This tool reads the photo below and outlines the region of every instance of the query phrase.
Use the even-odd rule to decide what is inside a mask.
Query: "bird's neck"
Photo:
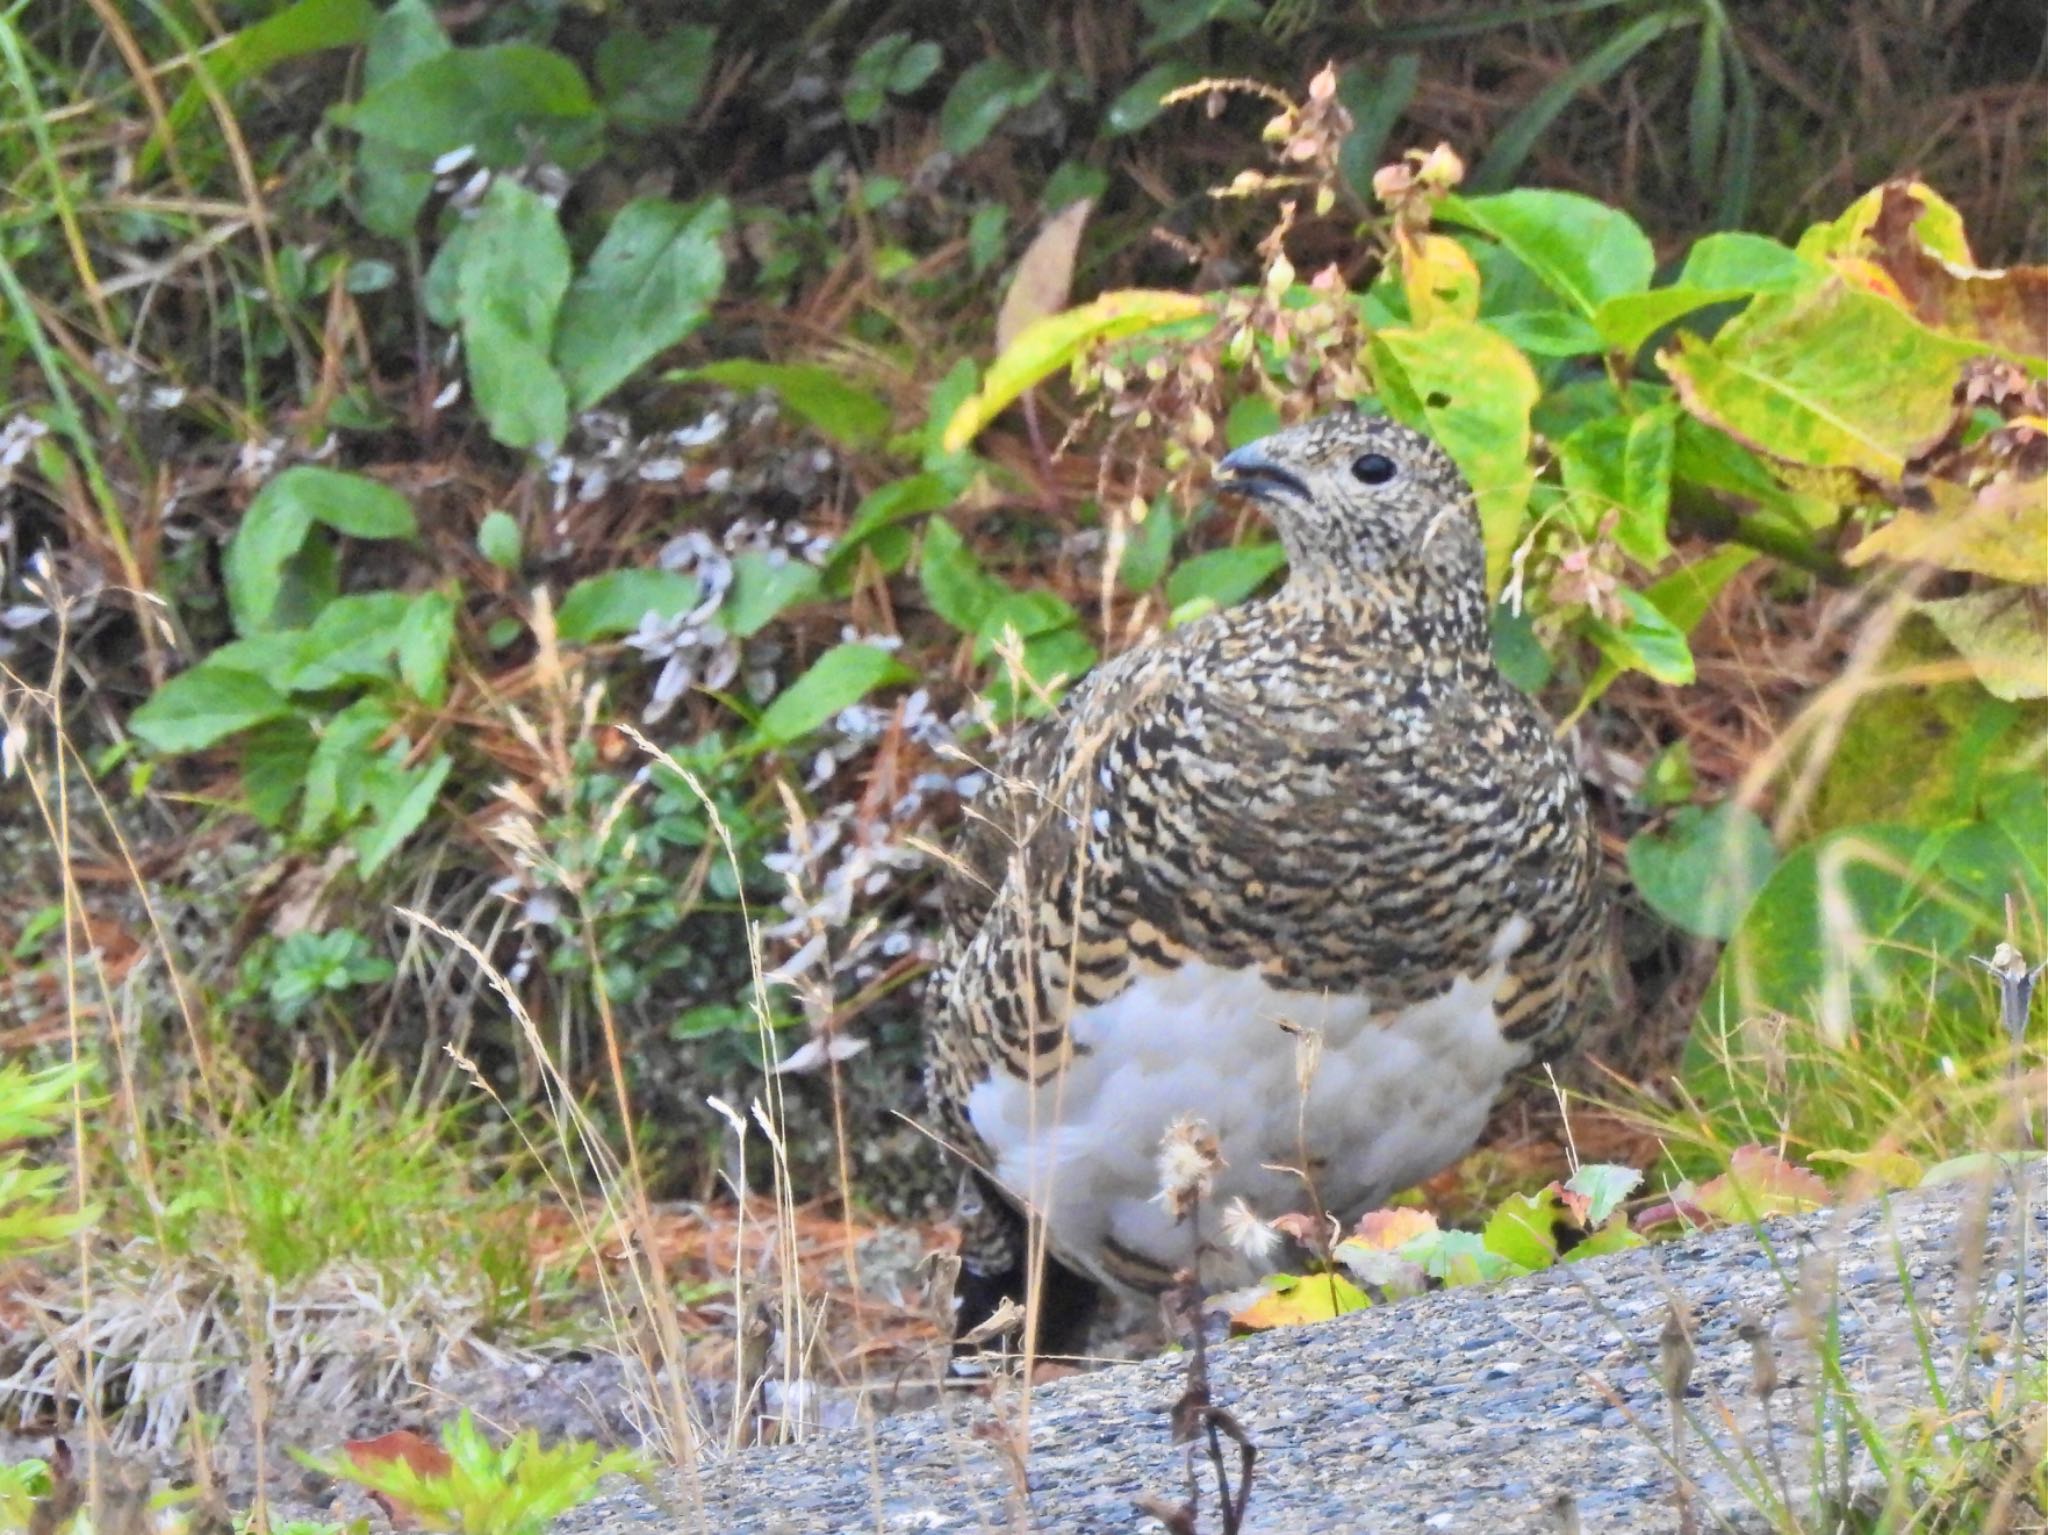
[[[1491,635],[1483,587],[1473,573],[1425,568],[1362,570],[1323,566],[1305,570],[1297,566],[1274,600],[1276,607],[1324,630],[1348,636],[1367,649],[1422,647],[1432,654],[1469,654],[1478,659],[1491,656]]]

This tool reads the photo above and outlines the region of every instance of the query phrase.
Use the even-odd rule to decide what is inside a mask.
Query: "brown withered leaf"
[[[1023,253],[1003,299],[995,324],[996,349],[1000,356],[1030,323],[1066,309],[1070,298],[1079,242],[1094,204],[1092,199],[1080,199],[1064,207],[1045,224]]]

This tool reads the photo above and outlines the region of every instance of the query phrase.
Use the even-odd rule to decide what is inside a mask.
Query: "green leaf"
[[[365,226],[374,232],[396,240],[410,235],[433,186],[432,157],[381,141],[365,139],[358,149],[355,165],[360,215]],[[396,0],[377,20],[364,55],[363,80],[365,90],[375,90],[429,59],[450,50],[450,42],[426,0]]]
[[[720,197],[693,209],[662,198],[639,198],[616,213],[603,239],[564,297],[554,337],[554,359],[577,411],[598,403],[642,365],[686,336],[702,322],[725,282],[725,266],[720,241],[731,225],[730,206]]]
[[[214,665],[209,660],[170,679],[129,716],[128,731],[162,755],[199,751],[243,730],[286,716],[292,709],[287,699],[258,674]]]
[[[882,36],[856,57],[849,73],[842,104],[849,120],[858,124],[871,123],[881,115],[889,95],[904,95],[916,91],[937,71],[944,58],[938,43],[913,40],[910,33],[899,31]]]
[[[1145,593],[1159,584],[1170,564],[1176,529],[1172,497],[1162,493],[1150,505],[1143,520],[1130,525],[1119,567],[1118,579],[1128,591]]]
[[[986,574],[955,528],[943,520],[933,519],[926,528],[919,568],[920,584],[932,610],[953,627],[965,634],[980,634],[985,617],[1010,594],[1010,588]]]
[[[1233,449],[1257,440],[1281,429],[1284,424],[1275,403],[1261,393],[1242,397],[1233,403],[1225,417],[1223,431],[1226,447]]]
[[[1557,295],[1590,320],[1604,301],[1622,293],[1638,293],[1649,286],[1658,261],[1647,234],[1625,212],[1574,192],[1556,192],[1527,187],[1491,197],[1446,197],[1439,212],[1445,220],[1493,236]]]
[[[1003,57],[991,57],[967,68],[957,79],[939,113],[939,130],[944,148],[956,155],[965,154],[982,145],[1007,114],[1036,100],[1053,81],[1052,71],[1032,71]]]
[[[1531,437],[1530,413],[1541,391],[1532,368],[1518,350],[1483,323],[1443,315],[1423,330],[1395,326],[1377,331],[1370,342],[1374,375],[1392,413],[1409,425],[1429,432],[1453,458],[1475,491],[1486,547],[1489,591],[1499,591],[1522,531],[1522,524],[1534,478],[1527,461]]]
[[[275,625],[287,590],[289,570],[316,522],[362,538],[411,537],[417,529],[409,504],[394,490],[361,476],[310,466],[296,466],[270,480],[252,501],[223,556],[223,573],[229,605],[237,632],[248,637]]]
[[[203,54],[192,79],[180,92],[138,154],[134,174],[145,181],[152,177],[164,149],[206,111],[210,93],[223,96],[245,81],[259,77],[281,63],[328,49],[354,46],[368,38],[379,17],[370,0],[297,0],[277,12],[219,40]]]
[[[1601,333],[1580,316],[1557,308],[1519,311],[1485,316],[1487,324],[1522,350],[1535,356],[1565,358],[1597,354],[1604,349]]]
[[[1556,1184],[1535,1193],[1509,1196],[1497,1207],[1480,1234],[1487,1251],[1528,1272],[1550,1267],[1557,1260],[1559,1248],[1558,1225],[1575,1225]]]
[[[931,470],[884,483],[862,499],[829,557],[826,568],[828,578],[836,577],[852,564],[860,549],[880,532],[910,518],[950,506],[965,486],[965,477],[957,472]]]
[[[750,552],[739,555],[733,562],[733,583],[715,617],[727,633],[743,638],[754,634],[787,609],[816,597],[822,585],[819,569],[792,557],[775,564],[765,554]]]
[[[557,616],[557,632],[564,641],[580,644],[631,632],[650,614],[662,619],[673,618],[697,606],[701,590],[695,578],[667,570],[626,568],[585,579],[570,589]]]
[[[1171,610],[1191,601],[1205,598],[1219,608],[1231,606],[1248,598],[1287,563],[1285,549],[1275,541],[1216,549],[1187,559],[1174,568],[1166,583],[1166,601]]]
[[[1123,89],[1111,102],[1104,115],[1102,132],[1105,137],[1117,137],[1137,132],[1155,120],[1164,109],[1161,98],[1170,92],[1193,83],[1201,77],[1199,69],[1191,62],[1180,60],[1153,65]]]
[[[409,599],[401,593],[375,592],[337,597],[325,606],[306,633],[295,663],[283,676],[284,687],[295,693],[317,692],[349,683],[378,683],[390,680]]]
[[[1642,1173],[1626,1166],[1610,1164],[1582,1164],[1563,1185],[1567,1191],[1585,1197],[1588,1202],[1587,1225],[1594,1227],[1604,1226],[1630,1194],[1644,1182]]]
[[[495,439],[509,447],[523,448],[560,443],[566,435],[569,412],[568,391],[550,361],[557,314],[570,280],[570,252],[553,210],[536,194],[505,178],[492,184],[472,231],[457,280],[457,303],[473,395]]]
[[[775,394],[784,406],[809,425],[846,446],[857,448],[879,441],[888,430],[893,416],[886,402],[849,383],[825,367],[808,364],[775,364],[745,359],[732,359],[668,375],[677,380],[703,380],[739,390],[766,389]]]
[[[1767,829],[1754,812],[1731,799],[1711,808],[1686,805],[1664,829],[1639,831],[1627,844],[1626,859],[1631,878],[1650,907],[1680,930],[1722,942],[1732,937],[1750,903],[1779,860],[1777,850]]]
[[[1957,369],[1981,349],[1926,329],[1899,305],[1833,277],[1817,287],[1759,298],[1709,344],[1681,334],[1675,346],[1659,354],[1689,411],[1745,444],[1787,462],[1815,468],[1853,470],[1881,482],[1897,484],[1909,463],[1950,431]]]
[[[516,573],[521,563],[523,541],[517,520],[502,509],[488,512],[480,523],[477,538],[478,551],[493,565],[508,573]]]
[[[1011,634],[1025,641],[1075,625],[1079,617],[1071,605],[1055,594],[1041,589],[1018,591],[999,588],[1000,593],[984,612],[976,628],[975,658],[984,661],[992,657]]]
[[[607,27],[595,53],[596,73],[610,120],[630,131],[644,134],[683,124],[695,110],[711,71],[716,28],[700,25],[667,25],[651,39],[629,24],[613,23]]]
[[[305,719],[295,714],[254,727],[244,734],[240,770],[243,793],[251,814],[268,829],[282,830],[288,811],[305,784],[316,738]]]
[[[1492,649],[1496,666],[1507,680],[1526,693],[1536,694],[1548,683],[1554,671],[1554,664],[1537,635],[1532,617],[1525,611],[1517,611],[1496,603],[1490,610]]]
[[[425,822],[453,765],[450,756],[441,752],[417,770],[391,775],[388,783],[380,782],[374,791],[369,822],[351,837],[361,876],[368,879]]]
[[[1618,626],[1602,621],[1588,622],[1587,632],[1603,655],[1620,669],[1640,671],[1663,683],[1686,686],[1695,680],[1695,664],[1684,634],[1644,593],[1624,587],[1619,596],[1629,611],[1628,622]]]
[[[1676,407],[1669,405],[1631,417],[1613,416],[1596,419],[1574,432],[1558,448],[1564,486],[1587,533],[1597,530],[1610,511],[1618,513],[1614,536],[1622,549],[1641,566],[1654,569],[1671,555],[1667,529],[1676,441]]]
[[[334,110],[334,119],[366,138],[430,159],[472,145],[483,164],[498,168],[519,167],[536,147],[549,158],[573,168],[586,161],[603,119],[581,73],[566,56],[532,44],[512,42],[473,49],[454,49],[431,55],[396,77],[375,85],[355,104]]]
[[[316,842],[348,818],[349,798],[356,787],[364,783],[377,764],[376,743],[398,723],[388,703],[372,696],[358,700],[326,722],[320,730],[306,769],[297,834],[302,841]]]
[[[1631,359],[1655,332],[1687,314],[1712,305],[1747,300],[1761,294],[1792,292],[1819,283],[1826,271],[1785,246],[1765,237],[1740,232],[1709,235],[1694,245],[1674,285],[1642,293],[1623,294],[1602,301],[1592,320],[1609,347]]]
[[[785,746],[810,733],[879,687],[916,680],[915,674],[887,652],[868,644],[842,643],[827,651],[803,674],[782,691],[763,712],[755,730],[760,741],[767,746]]]
[[[447,675],[454,638],[456,614],[455,600],[445,592],[428,591],[413,598],[402,617],[397,634],[397,657],[400,678],[408,689],[425,704],[438,707],[446,696]]]

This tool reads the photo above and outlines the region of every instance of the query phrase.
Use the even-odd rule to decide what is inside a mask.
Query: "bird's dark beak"
[[[1306,501],[1311,497],[1305,481],[1289,470],[1282,467],[1268,455],[1266,438],[1236,448],[1218,462],[1215,481],[1221,489],[1249,496],[1262,501],[1271,501],[1290,496]]]

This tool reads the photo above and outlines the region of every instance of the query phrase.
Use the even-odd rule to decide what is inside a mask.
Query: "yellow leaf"
[[[995,340],[998,353],[1005,351],[1028,324],[1059,312],[1068,304],[1080,238],[1094,203],[1092,199],[1080,199],[1066,206],[1043,227],[1023,253],[1006,292],[995,323]]]
[[[2048,586],[2001,586],[1964,594],[1954,598],[1919,602],[1918,609],[1932,620],[1950,645],[1966,660],[1984,688],[1994,696],[2011,702],[2048,698]]]
[[[1417,237],[1404,229],[1397,235],[1401,258],[1401,278],[1414,324],[1425,326],[1441,316],[1474,321],[1479,314],[1480,274],[1467,250],[1447,236],[1425,233]]]
[[[1839,1163],[1867,1176],[1881,1186],[1890,1189],[1909,1189],[1919,1187],[1926,1171],[1919,1159],[1887,1143],[1862,1151],[1818,1150],[1811,1153],[1812,1160]]]
[[[1370,1306],[1370,1300],[1362,1291],[1338,1274],[1318,1274],[1306,1276],[1276,1275],[1267,1279],[1265,1292],[1230,1317],[1233,1328],[1243,1331],[1258,1331],[1280,1326],[1328,1320]]]
[[[2048,480],[2021,480],[2005,474],[1974,491],[1949,481],[1928,481],[1925,488],[1935,503],[1934,511],[1903,509],[1844,556],[1850,565],[1862,565],[1878,559],[1935,564],[1947,570],[1973,573],[2024,585],[2048,585]]]
[[[1835,220],[1810,227],[1798,242],[1798,254],[1818,261],[1864,250],[1890,203],[1895,219],[1900,213],[1902,199],[1912,235],[1930,252],[1942,260],[1965,266],[1974,266],[1961,213],[1923,182],[1902,180],[1883,183],[1858,199]]]
[[[949,420],[941,441],[949,453],[963,450],[998,414],[1027,390],[1073,362],[1090,344],[1130,336],[1209,313],[1209,301],[1194,295],[1158,290],[1122,290],[1105,294],[1091,302],[1029,323],[992,363],[979,390],[960,405]]]

